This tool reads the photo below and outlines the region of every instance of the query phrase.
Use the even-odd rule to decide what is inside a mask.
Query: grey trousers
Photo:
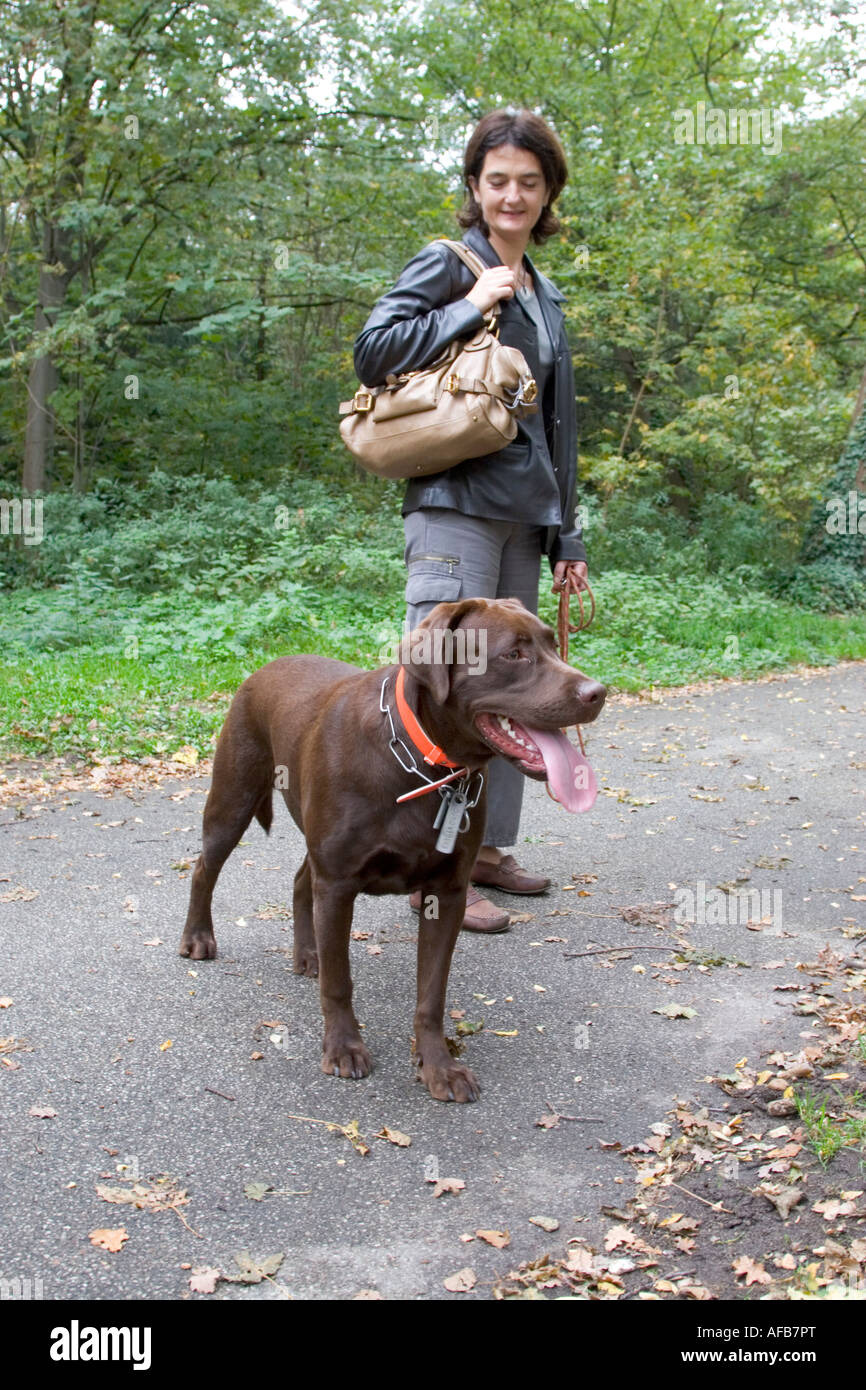
[[[413,628],[440,602],[472,597],[517,598],[532,612],[537,614],[540,562],[544,528],[471,516],[450,509],[428,508],[409,513],[404,519],[406,543],[405,556],[408,574],[406,589],[408,627]],[[516,843],[525,777],[504,759],[494,758],[488,767],[488,809],[483,844],[502,848]]]

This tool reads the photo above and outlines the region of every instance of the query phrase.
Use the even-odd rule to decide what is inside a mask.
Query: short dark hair
[[[469,184],[470,177],[479,179],[487,152],[506,144],[530,151],[538,158],[549,192],[548,202],[531,233],[532,240],[539,245],[560,229],[560,222],[550,209],[568,179],[568,166],[560,141],[549,125],[540,117],[528,110],[509,107],[488,113],[477,125],[465,147],[463,171],[466,199],[456,218],[463,228],[477,226],[487,235],[488,229]]]

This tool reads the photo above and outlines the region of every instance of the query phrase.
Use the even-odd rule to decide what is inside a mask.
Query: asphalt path
[[[357,1012],[375,1060],[372,1076],[359,1082],[324,1077],[319,1068],[321,1027],[316,984],[291,973],[291,880],[302,854],[302,839],[280,803],[270,839],[254,824],[224,870],[213,902],[219,959],[195,964],[177,956],[207,783],[197,778],[110,797],[89,789],[0,810],[0,997],[0,1035],[25,1047],[0,1054],[0,1278],[36,1281],[45,1299],[351,1299],[367,1290],[386,1299],[488,1298],[494,1281],[523,1260],[563,1249],[571,1235],[598,1242],[611,1221],[601,1213],[632,1195],[632,1173],[615,1146],[640,1142],[675,1099],[695,1096],[703,1077],[796,1039],[798,1024],[773,987],[866,917],[866,671],[866,663],[639,700],[611,700],[587,741],[603,793],[589,814],[570,816],[528,782],[518,859],[554,879],[549,895],[521,900],[492,895],[524,919],[498,938],[462,934],[452,966],[447,1007],[482,1029],[465,1038],[465,1056],[483,1087],[475,1106],[436,1103],[414,1079],[409,1043],[413,1005],[415,921],[404,898],[359,898],[351,948]],[[211,1295],[189,1292],[192,1269],[236,1270],[241,1251],[258,1261],[283,1254],[277,1273],[255,1285],[219,1282]],[[136,1177],[145,1206],[110,1204],[96,1187],[127,1189]],[[90,1233],[108,1227],[128,1234],[117,1254],[92,1243]],[[468,1266],[478,1280],[471,1294],[450,1293],[443,1281]],[[508,1249],[460,1239],[481,1229],[511,1233]],[[361,1156],[344,1133],[312,1120],[356,1125],[371,1152]],[[154,1211],[155,1196],[181,1189],[188,1202]],[[374,1137],[386,1127],[412,1138],[408,1148]],[[463,1190],[435,1195],[435,1177],[462,1180]],[[696,1012],[681,1019],[653,1012],[674,1003]],[[572,1117],[549,1129],[536,1125],[550,1111]],[[627,958],[592,953],[599,947],[629,947]],[[532,1223],[537,1217],[560,1222],[552,1233]],[[652,904],[673,904],[656,924]],[[682,941],[695,953],[676,963]]]

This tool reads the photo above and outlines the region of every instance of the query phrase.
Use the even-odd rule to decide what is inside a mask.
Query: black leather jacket
[[[554,364],[539,414],[519,422],[517,439],[496,453],[467,461],[447,471],[408,482],[402,514],[426,507],[441,507],[499,520],[519,521],[544,527],[544,548],[552,567],[558,560],[586,560],[580,522],[575,513],[577,430],[573,369],[565,331],[561,292],[527,261],[554,350]],[[472,336],[484,321],[480,312],[465,297],[476,281],[470,270],[442,243],[433,242],[408,263],[393,289],[380,298],[355,344],[354,359],[359,380],[370,387],[383,384],[387,375],[421,368],[434,361],[455,338]],[[501,301],[500,341],[521,350],[534,374],[538,372],[537,329],[517,297]],[[502,263],[480,229],[470,228],[462,239],[490,267]]]

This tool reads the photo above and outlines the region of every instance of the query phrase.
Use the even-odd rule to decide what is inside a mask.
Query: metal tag
[[[462,824],[467,810],[468,799],[463,791],[456,791],[453,795],[441,821],[441,828],[435,847],[438,852],[448,854],[453,851],[458,833],[468,827]]]
[[[440,804],[432,827],[438,831],[441,825],[449,806],[454,793],[452,787],[446,787],[440,791]]]

